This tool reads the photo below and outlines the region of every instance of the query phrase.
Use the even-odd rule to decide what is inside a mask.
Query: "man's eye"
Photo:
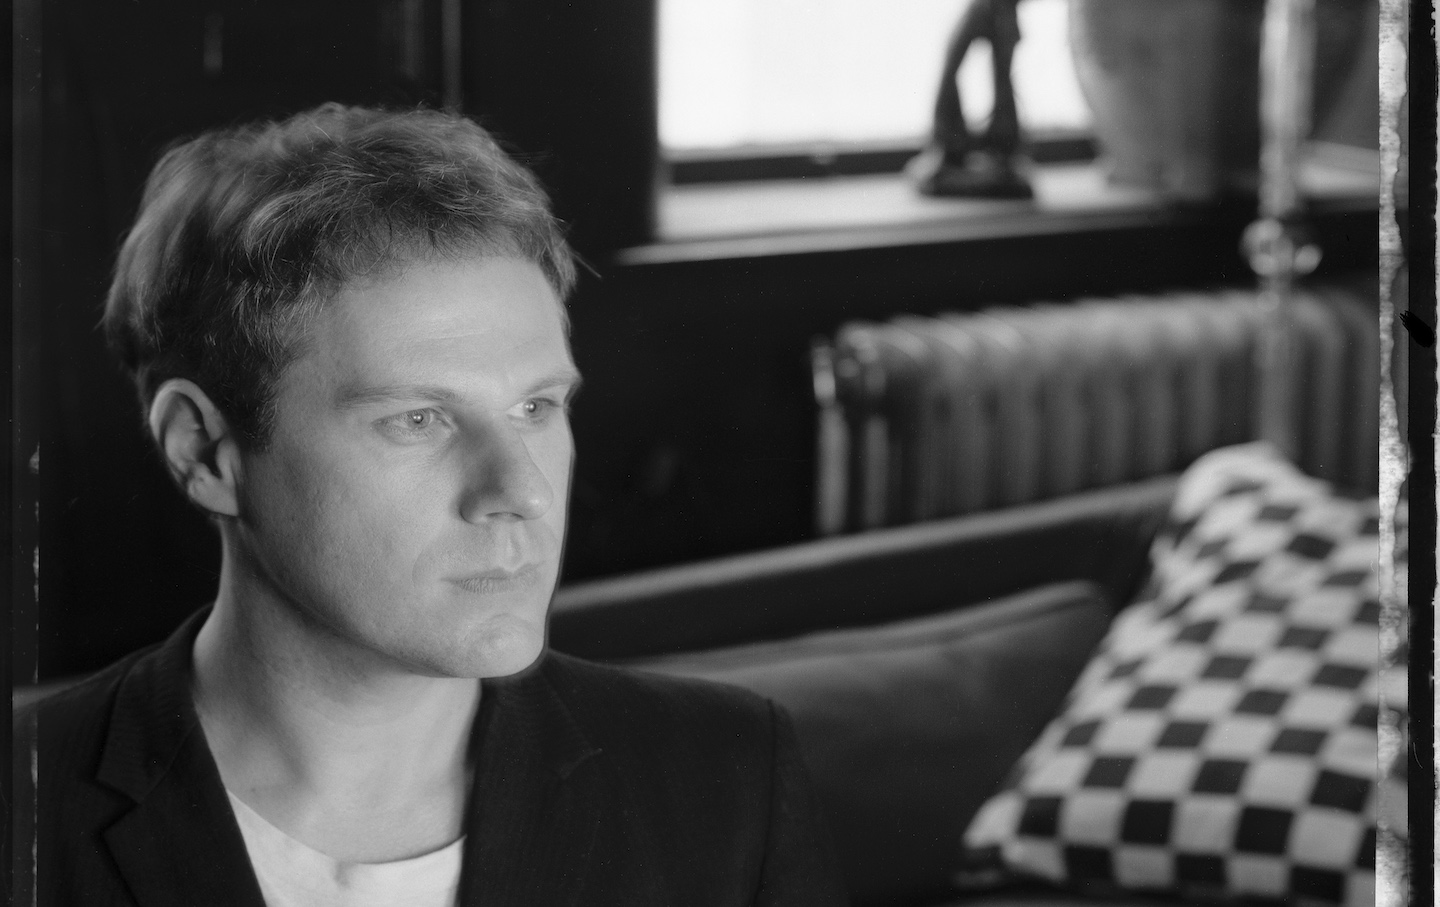
[[[381,420],[379,425],[385,432],[394,436],[408,438],[426,437],[439,428],[441,421],[440,413],[432,409],[421,409],[407,412]]]
[[[559,412],[564,412],[565,404],[561,401],[548,398],[531,398],[520,404],[520,413],[529,421],[542,421]]]

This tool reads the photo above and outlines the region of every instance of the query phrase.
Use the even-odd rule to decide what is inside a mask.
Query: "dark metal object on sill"
[[[934,114],[933,133],[925,149],[907,165],[907,171],[921,192],[928,195],[997,198],[1031,198],[1034,192],[1023,173],[1024,165],[1020,152],[1020,132],[1011,68],[1015,49],[1020,39],[1017,11],[1018,0],[974,0],[966,8],[949,39]],[[994,105],[987,125],[979,135],[972,134],[965,121],[956,75],[973,42],[983,39],[990,43]]]

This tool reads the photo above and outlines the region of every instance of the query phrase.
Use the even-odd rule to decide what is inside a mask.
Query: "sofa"
[[[1361,905],[1374,902],[1375,789],[1377,669],[1376,502],[1304,476],[1261,443],[1209,453],[1185,472],[994,512],[940,520],[562,587],[553,604],[550,644],[561,651],[650,670],[739,684],[774,699],[790,710],[855,905],[1157,904],[1200,900]],[[1403,727],[1403,680],[1391,685],[1389,723]],[[1393,815],[1380,837],[1404,831]],[[1278,790],[1273,775],[1305,789]],[[1178,790],[1146,794],[1145,783]],[[1068,769],[1067,790],[1052,788]]]
[[[1129,600],[1144,580],[1147,550],[1175,492],[1174,476],[999,512],[931,522],[562,587],[552,607],[550,645],[574,655],[737,682],[714,671],[716,654],[819,631],[842,632],[904,620],[954,616],[949,625],[931,627],[937,639],[958,640],[959,658],[948,675],[926,676],[926,664],[900,665],[890,676],[843,690],[850,663],[823,665],[836,679],[835,706],[800,700],[829,678],[786,686],[785,665],[745,681],[790,708],[826,810],[854,904],[940,903],[954,894],[950,878],[966,824],[1057,708],[1114,614],[1115,603]],[[913,696],[951,704],[957,692],[965,695],[952,740],[923,737],[927,716],[902,711]]]

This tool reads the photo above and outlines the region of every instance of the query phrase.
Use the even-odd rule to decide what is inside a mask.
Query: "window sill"
[[[662,189],[657,204],[657,242],[618,251],[615,261],[623,266],[800,254],[1147,227],[1200,221],[1215,208],[1168,204],[1153,191],[1109,184],[1099,164],[1042,165],[1033,171],[1034,200],[937,199],[919,195],[901,174],[678,186]],[[1365,212],[1377,209],[1380,184],[1378,155],[1361,149],[1317,144],[1310,149],[1302,174],[1302,188],[1315,215]]]

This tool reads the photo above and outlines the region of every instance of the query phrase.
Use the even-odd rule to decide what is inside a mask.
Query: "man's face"
[[[566,405],[578,382],[556,296],[536,264],[516,259],[487,257],[455,262],[419,262],[382,279],[355,282],[338,293],[307,332],[304,351],[278,382],[275,430],[266,451],[244,455],[235,539],[248,593],[305,613],[312,631],[355,652],[414,673],[461,677],[501,676],[526,668],[542,650],[548,604],[558,573],[573,455]]]

